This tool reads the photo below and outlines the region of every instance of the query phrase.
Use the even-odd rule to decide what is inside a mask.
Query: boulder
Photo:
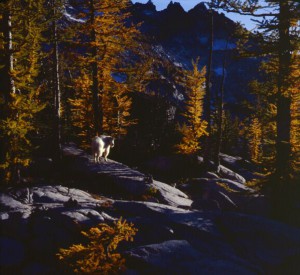
[[[206,171],[202,176],[205,177],[210,178],[216,178],[215,176],[222,178],[227,179],[244,184],[246,183],[246,179],[238,172],[240,170],[232,170],[225,166],[221,164],[217,170],[215,164],[211,161],[210,160],[208,169],[212,171],[218,170],[218,175],[217,175],[213,173],[209,172],[209,175]],[[204,160],[203,157],[199,156],[197,158],[199,165],[203,164]],[[229,166],[232,167],[236,168],[236,166]]]
[[[101,193],[108,195],[112,195],[116,198],[131,199],[139,200],[146,199],[152,200],[153,196],[158,202],[174,206],[185,207],[190,207],[192,203],[188,196],[181,191],[164,183],[152,179],[148,174],[144,174],[121,163],[109,159],[108,162],[94,163],[90,156],[73,146],[65,146],[64,149],[65,161],[67,161],[69,170],[68,174],[75,174],[77,178],[84,182],[89,181],[89,186],[85,186],[94,192]]]
[[[218,179],[221,177],[219,176],[215,173],[207,171],[208,172],[206,172],[201,176],[204,178]]]
[[[191,195],[191,198],[194,202],[192,206],[198,209],[206,209],[207,205],[211,210],[211,206],[217,203],[218,207],[224,210],[234,210],[243,209],[244,205],[249,201],[249,196],[255,191],[250,188],[240,183],[230,180],[222,178],[196,178],[188,181],[187,186],[185,186],[185,191]]]
[[[239,183],[244,184],[246,183],[246,179],[244,177],[237,173],[222,165],[220,165],[219,168],[219,173],[221,178],[223,178],[231,180]]]
[[[126,256],[128,265],[131,269],[136,271],[140,274],[209,274],[257,274],[257,269],[252,269],[246,264],[241,261],[234,261],[226,259],[223,259],[206,254],[196,249],[188,242],[184,240],[170,240],[165,242],[139,247],[126,252]]]
[[[240,157],[236,156],[231,156],[226,154],[220,153],[220,160],[223,165],[236,172],[248,181],[258,177],[256,173],[258,172],[258,168],[252,163]]]
[[[290,261],[298,261],[298,266],[293,266],[294,270],[289,269],[289,274],[299,274],[300,270],[300,229],[289,226],[279,222],[274,221],[261,217],[236,213],[223,213],[219,220],[220,227],[224,233],[231,241],[231,242],[238,252],[239,250],[241,256],[259,264],[266,270],[274,272],[276,268],[281,266]]]
[[[189,199],[187,195],[178,189],[176,188],[161,182],[157,181],[153,181],[153,187],[159,192],[160,202],[165,203],[172,206],[182,207],[187,208],[191,206],[193,201]]]

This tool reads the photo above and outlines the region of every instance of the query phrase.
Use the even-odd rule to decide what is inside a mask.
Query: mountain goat
[[[110,136],[101,135],[100,137],[97,136],[93,138],[91,146],[92,148],[92,154],[94,157],[95,164],[96,163],[100,163],[100,158],[103,154],[103,156],[106,162],[107,161],[107,157],[109,154],[111,146],[112,147],[114,147],[114,138]]]

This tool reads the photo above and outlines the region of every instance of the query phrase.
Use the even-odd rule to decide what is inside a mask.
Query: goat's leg
[[[98,163],[102,162],[101,161],[101,156],[103,155],[103,151],[101,150],[100,149],[98,156]]]
[[[107,158],[109,154],[110,150],[109,146],[107,149],[106,147],[106,150],[104,152],[104,158],[106,162],[107,160]]]

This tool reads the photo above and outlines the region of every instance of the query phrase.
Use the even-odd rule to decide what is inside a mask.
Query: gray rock
[[[169,205],[177,207],[190,207],[193,201],[189,199],[187,195],[178,189],[164,183],[157,181],[153,181],[153,182],[152,186],[159,191],[161,197],[160,201]]]
[[[30,211],[31,209],[31,207],[21,202],[14,198],[14,196],[6,193],[1,193],[0,196],[0,205],[3,210],[7,210],[7,211],[11,210],[16,211]],[[11,194],[13,194],[12,192]]]
[[[245,184],[246,182],[245,178],[240,175],[237,173],[222,165],[220,165],[219,168],[219,173],[221,177],[238,182],[239,183]]]
[[[208,178],[217,179],[221,178],[215,173],[211,172],[206,172],[203,176],[203,178]]]
[[[105,221],[105,218],[98,212],[92,209],[73,209],[75,210],[63,211],[62,210],[61,215],[66,216],[76,222],[86,224],[93,224],[100,223]]]
[[[11,190],[3,195],[5,199],[0,202],[0,206],[5,206],[7,215],[1,222],[2,229],[0,242],[9,252],[1,254],[2,265],[20,267],[20,272],[38,274],[39,270],[47,270],[49,260],[57,251],[59,247],[66,247],[80,240],[80,232],[101,222],[108,223],[122,216],[127,220],[134,223],[139,230],[133,243],[122,244],[123,251],[127,251],[128,262],[132,273],[143,274],[163,273],[168,274],[181,274],[185,272],[189,274],[244,274],[261,273],[290,262],[292,258],[299,256],[300,240],[300,231],[269,220],[253,216],[241,215],[216,211],[205,212],[180,208],[190,201],[185,194],[174,188],[155,181],[149,186],[155,186],[162,197],[174,206],[158,203],[134,201],[109,200],[103,197],[98,198],[78,189],[71,189],[61,186],[40,186]],[[79,202],[72,207],[66,207],[64,202],[72,198]],[[201,184],[216,184],[215,179],[201,179]],[[25,262],[25,249],[31,253],[30,262]],[[237,185],[237,189],[245,190],[243,186]],[[9,201],[14,202],[10,207]],[[174,198],[168,197],[172,193]],[[178,202],[179,198],[185,202]]]
[[[264,267],[277,266],[286,262],[291,258],[297,258],[299,264],[300,258],[300,230],[281,223],[260,217],[247,215],[238,213],[224,213],[219,220],[221,227],[226,235],[233,241],[233,244],[237,250],[241,252],[241,256],[256,262],[264,266]],[[291,269],[289,274],[294,274]],[[298,271],[300,271],[300,266],[298,265]]]
[[[258,170],[256,166],[252,163],[240,157],[236,156],[231,156],[226,154],[220,153],[220,159],[222,164],[232,170],[236,172],[247,180],[251,180],[258,177],[256,173]]]
[[[135,246],[137,246],[155,243],[173,239],[175,238],[175,232],[171,224],[169,224],[165,221],[161,220],[161,222],[155,219],[144,217],[131,217],[126,219],[134,224],[134,226],[139,230],[134,238],[134,242]]]
[[[215,219],[218,214],[214,213],[210,213],[197,211],[193,210],[188,210],[156,203],[148,202],[137,202],[115,201],[113,206],[118,212],[122,214],[124,213],[124,217],[136,217],[136,216],[145,218],[150,219],[155,223],[156,222],[160,224],[171,224],[178,227],[184,228],[185,230],[190,229],[194,231],[197,230],[202,232],[206,232],[213,236],[217,238],[221,235],[215,223]]]
[[[300,234],[299,230],[262,218],[219,211],[218,206],[223,209],[235,209],[236,205],[241,206],[249,197],[258,199],[251,189],[234,180],[218,178],[212,174],[206,174],[210,178],[195,179],[184,186],[195,200],[193,205],[191,199],[182,191],[158,181],[145,182],[145,175],[122,164],[110,160],[100,164],[94,164],[88,155],[72,147],[65,152],[66,163],[66,171],[71,172],[82,181],[84,188],[92,187],[96,194],[102,193],[115,194],[119,198],[124,196],[131,199],[131,201],[110,199],[72,188],[45,185],[23,188],[13,188],[0,194],[1,217],[0,221],[1,229],[0,246],[5,248],[5,253],[1,252],[1,265],[19,274],[54,274],[58,271],[50,264],[59,247],[65,247],[82,241],[81,231],[99,223],[109,223],[121,216],[133,223],[139,230],[133,243],[122,244],[120,248],[127,256],[129,267],[128,274],[254,274],[269,273],[274,270],[282,270],[291,262],[296,263],[300,254]],[[152,195],[159,202],[132,201],[134,199],[140,199],[144,194]],[[202,210],[211,211],[199,211],[191,208],[191,205]],[[30,252],[30,257],[25,257],[25,252]]]
[[[195,188],[201,190],[204,188],[209,188],[214,189],[218,191],[228,192],[232,191],[234,192],[247,193],[254,192],[254,190],[238,182],[227,179],[222,178],[216,179],[200,178],[196,178],[198,179],[193,179],[188,182],[191,186],[193,188]]]
[[[132,169],[125,165],[112,160],[99,164],[95,164],[89,155],[86,154],[80,150],[77,151],[76,147],[72,146],[65,146],[64,149],[65,155],[69,157],[73,156],[74,157],[68,160],[70,169],[69,173],[75,173],[82,179],[86,178],[93,182],[93,188],[98,192],[102,192],[106,194],[115,195],[127,199],[141,199],[143,196],[151,194],[151,190],[155,190],[159,193],[155,197],[159,202],[173,206],[188,207],[192,204],[192,201],[188,199],[187,195],[181,191],[164,183],[153,180],[150,182],[145,180],[148,176],[136,170]],[[80,156],[80,162],[76,157]]]
[[[189,186],[189,192],[192,198],[195,202],[204,200],[207,201],[216,201],[222,210],[231,210],[244,209],[244,205],[248,204],[249,197],[254,191],[240,183],[230,180],[221,178],[215,179],[200,178],[198,179],[193,179],[188,182]],[[198,203],[197,209],[201,209]]]
[[[232,200],[230,197],[221,191],[218,191],[214,189],[206,189],[200,198],[195,197],[194,199],[194,203],[192,205],[193,208],[203,210],[219,210],[234,211],[238,209],[238,206]]]
[[[255,269],[251,270],[248,265],[243,265],[242,262],[234,261],[206,255],[197,250],[188,242],[184,240],[172,240],[161,243],[155,244],[140,247],[132,250],[126,253],[128,263],[131,269],[138,268],[138,271],[143,274],[219,274],[257,274]]]
[[[3,221],[1,220],[5,220],[9,219],[9,214],[5,212],[1,212],[3,213],[0,213],[0,220]]]

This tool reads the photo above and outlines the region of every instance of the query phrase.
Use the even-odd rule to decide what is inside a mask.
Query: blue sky
[[[226,14],[226,16],[230,18],[234,21],[238,21],[242,23],[246,28],[250,30],[254,28],[256,24],[251,21],[249,16],[243,16],[231,13],[230,14]],[[192,8],[200,2],[203,2],[200,0],[173,0],[173,2],[179,2],[186,11],[190,10]],[[170,0],[152,0],[152,1],[156,6],[157,10],[165,9],[170,2]],[[147,0],[132,0],[133,3],[138,2],[145,3],[149,1]]]

